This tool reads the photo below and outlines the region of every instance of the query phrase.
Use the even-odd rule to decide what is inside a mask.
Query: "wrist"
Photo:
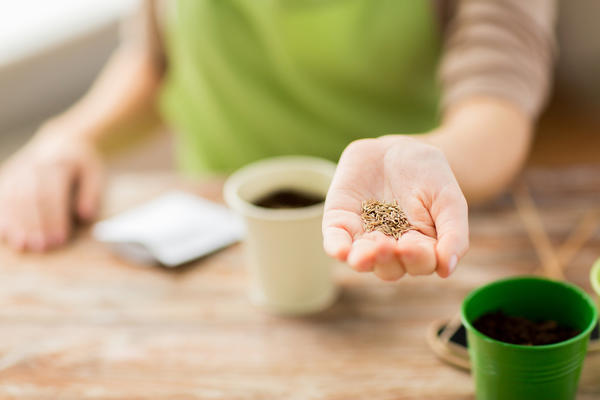
[[[65,115],[60,115],[50,119],[43,123],[38,130],[38,134],[43,137],[52,136],[53,138],[66,139],[72,141],[83,142],[96,145],[102,129],[99,127],[92,126],[79,118],[69,118]]]
[[[96,147],[97,145],[99,135],[95,129],[78,124],[73,121],[67,121],[59,117],[44,122],[40,127],[34,138],[34,139],[39,140],[66,141],[64,142],[83,144],[87,146]]]
[[[387,135],[379,138],[385,140],[390,141],[390,144],[397,144],[402,141],[409,142],[416,142],[421,143],[435,147],[441,150],[442,148],[442,139],[444,136],[440,130],[441,128],[428,132],[419,134],[401,134]]]
[[[443,115],[443,120],[441,125],[443,129],[453,131],[469,129],[479,131],[494,130],[498,124],[503,125],[510,125],[530,127],[533,123],[532,119],[519,108],[510,102],[504,99],[486,96],[473,96],[458,102],[452,105],[446,109]]]

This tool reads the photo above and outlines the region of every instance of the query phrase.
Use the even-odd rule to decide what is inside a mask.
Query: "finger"
[[[437,258],[437,272],[439,276],[444,278],[453,273],[460,258],[465,254],[468,249],[469,243],[468,210],[466,200],[456,185],[456,188],[447,190],[443,193],[440,193],[440,198],[436,201],[436,205],[432,210],[432,217],[434,218],[437,234],[437,244],[436,248]]]
[[[368,272],[372,271],[375,263],[378,245],[374,241],[366,239],[359,239],[354,242],[347,258],[348,264],[355,270],[359,272]]]
[[[381,279],[385,281],[395,281],[403,277],[406,272],[404,267],[400,259],[398,259],[394,253],[390,253],[385,256],[380,256],[377,261],[374,267],[373,271],[376,276]]]
[[[2,210],[6,210],[5,202],[0,202],[0,243],[9,244],[9,240],[10,224],[9,216],[5,213],[2,212]]]
[[[16,198],[19,202],[16,205],[15,214],[17,218],[15,223],[21,226],[16,229],[20,228],[24,234],[26,243],[24,249],[35,251],[43,251],[47,245],[43,232],[41,216],[41,211],[39,205],[44,199],[39,199],[40,195],[40,183],[35,176],[28,176],[19,186]]]
[[[336,227],[327,227],[324,232],[324,247],[325,251],[328,255],[341,261],[346,261],[352,245],[352,238],[348,232],[344,229]]]
[[[357,214],[350,211],[339,209],[329,209],[325,211],[323,218],[323,229],[324,247],[327,254],[342,261],[346,260],[351,248],[353,238],[362,232],[362,226],[360,218]]]
[[[5,186],[5,197],[4,195],[3,210],[12,210],[5,214],[5,230],[4,237],[8,246],[17,251],[24,251],[26,244],[26,235],[22,225],[19,220],[18,213],[19,202],[17,196],[16,188],[13,184]]]
[[[78,178],[78,188],[76,200],[77,213],[80,218],[86,221],[88,221],[94,218],[98,210],[100,199],[102,183],[103,179],[101,166],[99,160],[88,160],[88,163],[82,166]]]
[[[26,236],[24,231],[19,227],[11,227],[7,233],[6,238],[7,243],[13,250],[21,252],[25,250],[27,241],[26,240]]]
[[[7,238],[8,223],[8,219],[6,203],[5,196],[4,184],[0,180],[0,242],[5,242]]]
[[[6,231],[7,229],[5,217],[4,215],[0,213],[0,242],[4,242],[6,239]],[[2,205],[0,202],[0,207],[2,207]]]
[[[426,195],[422,195],[415,193],[406,198],[403,202],[409,223],[419,232],[429,237],[436,238],[437,234],[430,211],[431,205],[424,202],[422,197],[427,197]]]
[[[363,235],[353,243],[347,260],[352,268],[360,272],[373,271],[375,264],[385,264],[389,262],[390,257],[394,257],[395,239],[387,236],[380,232],[370,232]]]
[[[388,264],[376,264],[373,271],[376,276],[382,280],[387,281],[397,281],[405,275],[405,270],[399,262],[396,260]]]
[[[413,276],[422,275],[428,275],[432,273],[436,270],[437,262],[435,248],[435,240],[416,231],[409,231],[401,236],[398,241],[397,248],[397,254],[401,261],[404,268],[408,274]]]
[[[70,228],[70,208],[71,178],[66,171],[57,171],[41,186],[41,195],[38,200],[41,213],[42,226],[44,234],[49,246],[57,246],[63,244],[68,237]]]
[[[14,215],[13,197],[15,196],[15,191],[12,182],[4,175],[2,178],[0,189],[0,220],[2,236],[2,239],[5,244],[15,250],[21,250],[25,239],[17,240],[24,235],[17,236],[15,227],[16,227]]]

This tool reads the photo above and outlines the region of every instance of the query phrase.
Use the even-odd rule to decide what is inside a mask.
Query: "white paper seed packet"
[[[96,239],[109,245],[122,256],[143,263],[154,264],[158,263],[168,267],[175,267],[216,251],[240,240],[244,235],[244,226],[242,221],[226,207],[187,193],[177,191],[167,193],[147,203],[124,212],[94,225],[92,232]]]

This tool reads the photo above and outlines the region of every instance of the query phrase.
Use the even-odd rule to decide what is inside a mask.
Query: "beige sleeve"
[[[460,0],[445,32],[445,47],[439,71],[439,77],[443,87],[442,105],[444,109],[461,100],[474,95],[494,96],[510,101],[534,119],[538,116],[548,96],[551,84],[551,75],[556,52],[554,28],[556,8],[555,0]]]
[[[123,22],[121,26],[121,43],[126,46],[131,46],[140,47],[150,55],[161,72],[166,67],[166,59],[163,46],[161,29],[162,23],[161,13],[164,5],[160,0],[142,0],[139,6],[132,15],[128,16]]]

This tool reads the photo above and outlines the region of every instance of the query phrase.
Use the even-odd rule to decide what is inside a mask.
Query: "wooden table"
[[[327,312],[308,318],[278,318],[251,307],[245,295],[245,274],[239,245],[182,269],[170,270],[135,265],[117,259],[83,230],[69,248],[46,255],[18,255],[0,248],[0,399],[334,399],[474,399],[470,374],[445,365],[434,356],[425,342],[425,330],[431,321],[455,314],[464,295],[475,287],[501,277],[532,272],[541,264],[509,194],[493,203],[471,212],[471,250],[454,276],[446,281],[436,277],[410,278],[390,285],[340,267],[338,279],[343,290],[340,300]],[[531,169],[525,177],[553,246],[558,247],[587,211],[600,205],[600,165],[559,171]],[[104,213],[109,215],[171,188],[183,188],[213,199],[220,199],[220,181],[188,182],[166,174],[118,176],[112,179]],[[591,263],[600,253],[600,232],[596,231],[565,270],[569,279],[589,289],[587,277]],[[600,399],[600,354],[587,358],[578,400]]]

